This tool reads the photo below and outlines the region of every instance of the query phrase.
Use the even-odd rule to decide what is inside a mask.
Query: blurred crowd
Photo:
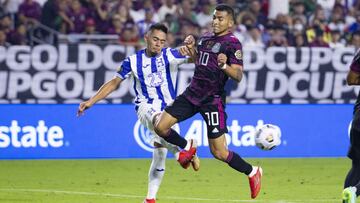
[[[29,31],[40,23],[60,33],[71,35],[75,33],[88,35],[99,34],[110,34],[119,36],[119,43],[140,47],[144,45],[143,38],[145,32],[152,23],[163,22],[169,27],[168,46],[178,46],[188,34],[198,36],[204,32],[211,31],[211,22],[214,9],[218,3],[227,3],[234,8],[236,16],[235,34],[244,46],[266,47],[270,46],[319,47],[329,47],[334,48],[348,46],[360,47],[360,0],[285,0],[279,1],[287,4],[288,8],[283,12],[279,12],[272,16],[269,10],[277,6],[274,0],[225,0],[221,1],[213,0],[0,0],[0,46],[29,44]]]

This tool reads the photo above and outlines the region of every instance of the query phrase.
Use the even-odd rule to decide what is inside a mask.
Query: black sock
[[[359,184],[360,178],[360,163],[357,161],[352,161],[352,166],[347,175],[345,180],[344,187],[345,188]]]
[[[240,157],[237,153],[230,151],[229,150],[229,154],[227,158],[226,163],[228,163],[229,166],[238,171],[247,175],[249,175],[250,174],[252,170],[252,166]]]
[[[185,148],[187,144],[187,140],[180,136],[175,130],[171,129],[170,130],[167,135],[168,136],[163,137],[166,141],[177,146],[178,146],[183,149]]]

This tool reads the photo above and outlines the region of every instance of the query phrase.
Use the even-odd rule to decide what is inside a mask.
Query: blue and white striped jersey
[[[145,49],[138,51],[134,54],[128,57],[123,61],[117,74],[117,76],[123,79],[133,76],[134,80],[134,87],[136,95],[135,101],[135,105],[145,102],[153,105],[154,108],[163,110],[167,104],[171,103],[176,98],[176,92],[175,88],[177,76],[178,66],[179,65],[187,61],[187,58],[181,55],[178,50],[170,48],[163,48],[160,55],[153,57],[148,57],[145,53]]]

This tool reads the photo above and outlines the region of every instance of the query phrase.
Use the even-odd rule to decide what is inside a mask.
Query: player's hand
[[[190,35],[186,37],[184,41],[185,46],[189,48],[189,49],[193,49],[195,46],[195,40],[194,36]]]
[[[79,104],[78,110],[77,112],[77,116],[82,116],[84,113],[84,111],[92,106],[91,102],[88,100],[86,101],[85,101]]]
[[[225,64],[226,64],[227,58],[227,56],[225,54],[221,53],[220,53],[217,58],[218,66],[221,67]]]
[[[184,56],[191,56],[192,53],[190,49],[186,46],[180,46],[179,49],[180,54]]]

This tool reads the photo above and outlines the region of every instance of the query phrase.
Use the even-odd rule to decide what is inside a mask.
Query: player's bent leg
[[[153,153],[152,163],[151,163],[148,176],[148,191],[147,196],[144,202],[151,202],[155,203],[156,195],[158,191],[162,181],[165,171],[165,164],[167,153],[168,150],[158,143],[154,142],[155,147]]]
[[[177,123],[177,119],[175,118],[165,111],[163,111],[159,117],[156,117],[156,120],[154,125],[154,129],[157,135],[164,138],[168,136],[169,132],[170,131],[172,126]]]
[[[348,187],[344,189],[342,193],[342,197],[343,203],[356,203],[356,188],[354,187]]]
[[[189,140],[189,142],[179,135],[175,130],[171,129],[171,128],[178,120],[174,117],[165,111],[163,111],[160,117],[160,118],[156,124],[154,129],[157,134],[162,137],[168,142],[177,146],[185,150],[180,151],[178,162],[180,163],[183,168],[188,168],[190,165],[190,163],[196,153],[196,151],[197,145],[196,140]]]
[[[229,152],[227,148],[226,142],[225,135],[222,135],[218,137],[213,139],[209,139],[209,142],[210,150],[212,154],[216,159],[226,162],[226,160],[229,154]]]
[[[159,140],[162,146],[166,147],[172,154],[174,154],[175,159],[180,163],[179,159],[180,155],[180,151],[181,152],[178,147],[165,141],[164,139],[159,138]],[[186,169],[191,165],[194,170],[197,171],[200,169],[200,160],[197,156],[196,153],[191,161],[191,162],[185,164],[181,164],[182,167]]]

